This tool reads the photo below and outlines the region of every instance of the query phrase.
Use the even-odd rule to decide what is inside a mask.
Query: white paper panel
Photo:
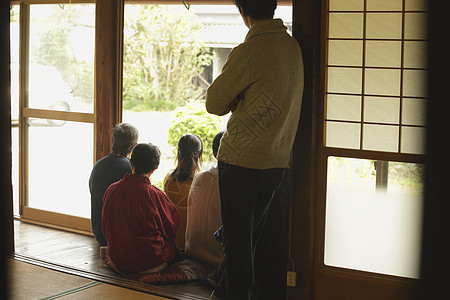
[[[401,67],[401,41],[366,41],[366,58],[365,65],[373,67]]]
[[[335,120],[350,121],[361,121],[361,96],[341,95],[327,95],[327,119]]]
[[[400,134],[406,134],[407,139],[402,146],[410,153],[419,151],[413,147],[414,138],[420,135],[411,133],[410,127],[403,133],[400,129],[400,124],[411,126],[426,126],[425,106],[427,94],[426,78],[427,60],[427,37],[426,26],[427,11],[426,0],[330,0],[330,11],[336,11],[329,14],[329,31],[327,81],[326,117],[327,121],[326,146],[379,151],[398,152],[401,141]],[[364,122],[360,125],[332,122],[334,121]],[[365,21],[365,28],[363,28],[364,15],[360,13],[366,8]]]
[[[377,125],[363,124],[363,150],[383,151],[388,152],[397,152],[398,150],[399,130],[398,126],[381,125]]]
[[[367,28],[366,37],[370,39],[400,39],[402,35],[402,13],[367,13]]]
[[[329,3],[329,11],[363,11],[364,7],[364,0],[330,0]]]
[[[347,123],[339,122],[327,122],[326,131],[326,146],[329,147],[347,148],[354,149],[360,149],[360,124]]]
[[[358,68],[333,68],[329,67],[328,70],[328,92],[340,92],[353,94],[357,94],[361,93],[362,69]]]
[[[399,124],[400,102],[399,98],[373,97],[366,97],[364,101],[364,122],[386,123],[393,124]]]
[[[363,13],[330,13],[329,18],[329,38],[363,38]]]
[[[429,0],[405,0],[405,10],[408,11],[427,11],[428,9],[428,4]]]
[[[417,125],[422,126],[426,125],[426,99],[412,99],[404,98],[402,105],[402,124],[407,125]]]
[[[426,129],[419,127],[402,127],[401,151],[402,153],[419,154],[425,154],[425,145]]]
[[[328,65],[355,66],[362,66],[362,56],[363,42],[359,40],[360,41],[344,40],[329,40],[328,57]]]
[[[400,70],[381,69],[366,69],[365,76],[365,93],[371,95],[400,96]]]
[[[420,41],[404,41],[404,68],[427,68],[427,43]]]
[[[426,13],[406,13],[405,16],[405,39],[420,39],[424,40],[427,39],[427,17],[428,17]]]
[[[402,0],[367,0],[367,10],[370,11],[401,11],[402,9]]]
[[[427,97],[427,71],[423,70],[404,70],[403,77],[403,95],[407,97]]]

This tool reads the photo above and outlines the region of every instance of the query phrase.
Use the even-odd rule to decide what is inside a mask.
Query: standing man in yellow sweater
[[[221,200],[221,214],[224,232],[224,274],[218,288],[211,294],[211,299],[279,299],[280,290],[286,287],[262,284],[262,277],[266,282],[272,274],[263,271],[267,266],[262,269],[254,259],[256,252],[264,254],[264,249],[258,249],[258,241],[262,236],[281,230],[282,226],[263,227],[273,195],[282,180],[285,168],[289,165],[290,155],[297,129],[300,113],[303,89],[303,64],[301,50],[296,40],[288,34],[282,20],[272,18],[277,5],[277,0],[234,0],[245,24],[249,29],[244,42],[231,51],[221,73],[208,89],[206,99],[206,108],[209,113],[223,115],[232,112],[218,152],[219,168],[219,185]],[[266,262],[270,263],[270,256],[278,253],[265,253],[269,256]]]

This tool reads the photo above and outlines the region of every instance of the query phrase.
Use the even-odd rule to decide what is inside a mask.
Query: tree
[[[85,5],[75,4],[73,5],[54,5],[50,9],[43,7],[51,13],[50,16],[40,17],[38,13],[32,20],[33,25],[38,28],[39,42],[34,44],[32,53],[34,54],[30,59],[32,63],[56,67],[58,71],[63,77],[66,83],[71,87],[73,95],[82,99],[87,102],[92,102],[94,94],[94,69],[93,60],[87,61],[79,58],[73,44],[73,37],[72,35],[76,28],[87,28],[93,32],[94,28],[90,21],[94,14],[94,5]],[[82,43],[86,41],[75,40],[75,42]]]
[[[18,22],[20,17],[19,14],[18,5],[11,5],[10,8],[10,22]]]
[[[155,5],[130,6],[125,22],[124,37],[123,91],[124,109],[135,110],[172,110],[192,99],[197,99],[204,94],[204,90],[194,85],[192,80],[203,72],[203,68],[211,64],[212,58],[209,48],[205,46],[200,37],[199,32],[202,24],[196,19],[196,15],[189,11],[176,12],[167,7],[163,7]]]

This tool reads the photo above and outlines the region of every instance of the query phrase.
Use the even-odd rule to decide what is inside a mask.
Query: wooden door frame
[[[95,161],[111,153],[112,135],[112,128],[121,121],[122,77],[122,63],[123,35],[122,31],[124,14],[124,0],[97,0],[96,5],[95,64],[95,132],[94,136],[95,154]]]
[[[0,179],[0,239],[2,242],[0,262],[0,274],[1,278],[5,278],[0,285],[0,298],[5,299],[9,298],[8,290],[9,286],[8,275],[7,257],[14,251],[14,238],[13,213],[12,184],[12,165],[11,142],[11,113],[10,88],[11,84],[10,77],[10,32],[9,3],[3,0],[0,5],[0,102],[0,170],[2,170],[2,175]]]
[[[314,244],[315,230],[316,181],[317,173],[316,169],[317,161],[317,125],[318,120],[317,103],[319,98],[321,73],[320,66],[320,27],[321,1],[309,0],[293,0],[293,36],[298,40],[302,50],[304,65],[304,88],[301,115],[297,134],[292,152],[291,197],[290,251],[293,267],[293,271],[297,272],[297,286],[287,288],[288,299],[313,299],[313,278],[315,250]]]

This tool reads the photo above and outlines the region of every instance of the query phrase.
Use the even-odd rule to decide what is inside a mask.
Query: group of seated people
[[[208,265],[215,269],[219,268],[223,259],[222,244],[216,240],[214,234],[221,226],[220,203],[217,165],[205,171],[200,172],[200,165],[203,149],[202,139],[194,134],[186,134],[181,137],[178,143],[175,169],[165,176],[163,190],[151,184],[150,176],[158,168],[161,153],[158,147],[150,143],[138,143],[138,130],[130,123],[122,123],[114,126],[113,133],[112,153],[97,161],[92,170],[89,182],[89,187],[91,194],[91,222],[93,234],[101,247],[107,247],[107,259],[121,272],[144,274],[159,272],[165,269],[170,265],[187,257]],[[218,132],[213,141],[213,153],[216,157],[223,132]]]

